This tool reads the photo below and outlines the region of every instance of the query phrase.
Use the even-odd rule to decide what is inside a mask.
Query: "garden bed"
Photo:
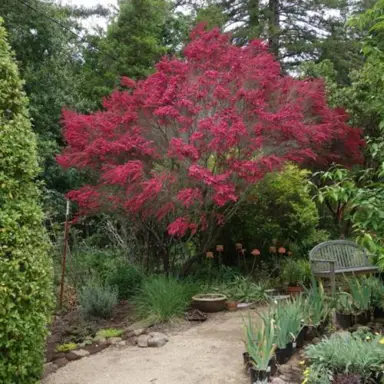
[[[51,362],[63,357],[63,353],[58,352],[57,349],[66,344],[76,344],[76,348],[87,347],[91,344],[88,343],[94,339],[98,331],[102,329],[124,329],[133,323],[133,317],[134,311],[132,305],[125,301],[121,301],[114,309],[111,318],[107,319],[95,318],[91,320],[86,320],[82,315],[79,309],[74,309],[70,311],[57,313],[50,327],[50,334],[47,341],[45,356],[46,362]]]

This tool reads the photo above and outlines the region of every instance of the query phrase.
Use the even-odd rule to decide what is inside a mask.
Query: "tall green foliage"
[[[251,194],[228,226],[232,234],[234,242],[242,241],[252,247],[270,247],[273,238],[284,242],[291,241],[304,245],[314,234],[319,218],[316,206],[309,195],[307,178],[310,173],[293,165],[287,165],[282,171],[268,174],[265,178],[254,187]]]
[[[22,90],[22,85],[17,68],[6,40],[5,30],[0,24],[0,234],[0,382],[7,384],[16,383],[36,383],[41,373],[44,345],[51,306],[51,266],[47,251],[47,239],[42,224],[42,213],[38,203],[38,191],[34,181],[38,172],[36,146],[36,138],[32,131],[27,110],[27,100]]]

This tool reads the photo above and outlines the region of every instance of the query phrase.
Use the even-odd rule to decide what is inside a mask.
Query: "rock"
[[[66,359],[70,361],[74,361],[79,359],[82,357],[76,354],[72,352],[74,351],[71,351],[65,354]]]
[[[52,356],[52,361],[55,361],[61,358],[64,358],[65,357],[65,353],[61,352],[54,352]]]
[[[275,378],[274,377],[271,383],[272,384],[284,384],[288,383],[284,380],[278,377]]]
[[[62,358],[58,358],[60,359],[55,360],[55,365],[60,368],[65,366],[69,361],[64,357]]]
[[[89,355],[91,353],[87,350],[83,349],[80,349],[76,350],[70,351],[74,354],[78,356],[80,357],[78,358],[81,358]]]
[[[147,343],[148,347],[161,347],[165,345],[168,341],[168,337],[164,334],[157,332],[150,332],[148,336]]]
[[[138,338],[138,339],[137,343],[139,347],[144,348],[148,347],[148,343],[149,335],[140,335]]]
[[[314,344],[319,344],[321,342],[320,338],[316,337],[312,340],[313,345]]]
[[[108,339],[108,342],[111,344],[116,344],[122,341],[122,338],[120,337],[112,337]]]
[[[55,372],[58,368],[59,367],[55,364],[51,362],[44,364],[43,378],[45,378],[49,375]]]
[[[132,336],[136,336],[137,337],[145,333],[146,330],[144,328],[140,328],[132,331],[133,332]]]
[[[123,340],[120,341],[116,343],[117,346],[122,347],[127,345],[127,341]]]

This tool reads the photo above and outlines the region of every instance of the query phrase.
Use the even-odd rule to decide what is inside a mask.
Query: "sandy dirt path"
[[[249,378],[243,373],[242,355],[244,351],[243,336],[243,316],[247,316],[247,311],[217,313],[204,323],[182,331],[168,332],[169,341],[163,348],[150,348],[126,347],[120,348],[112,347],[92,356],[73,362],[62,368],[42,381],[42,384],[230,384],[249,384]]]

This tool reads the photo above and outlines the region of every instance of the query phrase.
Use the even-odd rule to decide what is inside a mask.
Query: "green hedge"
[[[38,203],[38,191],[34,181],[38,172],[36,140],[32,131],[27,111],[27,100],[23,92],[18,70],[6,39],[6,34],[0,17],[0,382],[6,384],[38,383],[42,371],[44,347],[52,301],[52,272],[51,263],[47,253],[48,242],[42,223],[43,215]]]

